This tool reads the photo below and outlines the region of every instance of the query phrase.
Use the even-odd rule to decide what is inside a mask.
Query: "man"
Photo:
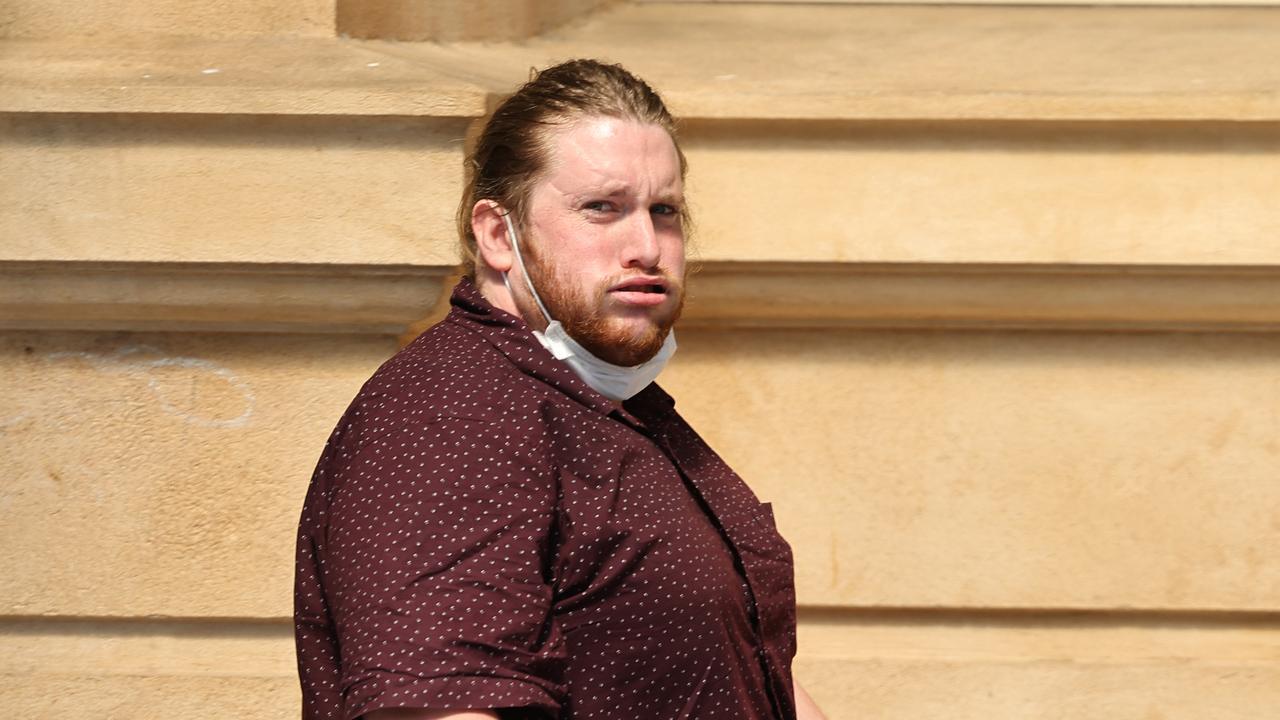
[[[620,67],[581,59],[544,70],[496,109],[471,155],[459,223],[470,274],[453,290],[451,314],[386,363],[362,389],[329,440],[310,486],[300,525],[295,610],[305,718],[545,718],[751,720],[822,717],[807,696],[792,684],[790,665],[796,644],[791,550],[775,529],[771,512],[674,412],[672,400],[652,381],[676,347],[672,331],[684,300],[685,159],[676,144],[674,122],[655,92]]]

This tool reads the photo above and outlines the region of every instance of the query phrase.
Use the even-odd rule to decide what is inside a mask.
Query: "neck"
[[[493,306],[517,317],[532,326],[531,320],[522,313],[502,277],[501,273],[480,264],[475,271],[475,283],[482,296]]]

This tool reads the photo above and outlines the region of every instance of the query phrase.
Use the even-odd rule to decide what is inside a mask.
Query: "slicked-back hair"
[[[620,66],[591,59],[573,59],[538,72],[493,111],[465,162],[466,180],[457,216],[463,266],[467,275],[474,279],[477,260],[477,242],[471,225],[472,209],[479,200],[493,200],[512,215],[517,225],[524,225],[531,188],[543,176],[549,163],[552,146],[551,137],[555,130],[587,118],[612,118],[659,126],[671,137],[679,156],[682,180],[686,171],[686,161],[678,141],[675,122],[659,95],[647,84]]]

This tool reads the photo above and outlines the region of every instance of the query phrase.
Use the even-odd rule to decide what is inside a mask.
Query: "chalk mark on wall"
[[[256,399],[251,386],[228,368],[206,359],[184,356],[167,356],[157,348],[143,345],[129,345],[108,354],[96,352],[78,351],[54,352],[44,356],[47,361],[68,360],[82,361],[99,372],[121,374],[144,381],[161,410],[194,425],[216,428],[232,428],[245,426],[253,415]],[[156,371],[166,368],[185,368],[193,371],[193,375],[206,374],[224,383],[240,396],[244,409],[238,416],[230,418],[207,417],[199,412],[182,408],[166,393]],[[24,415],[0,420],[0,427],[22,421]]]

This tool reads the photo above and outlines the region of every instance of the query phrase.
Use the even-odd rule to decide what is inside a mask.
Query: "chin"
[[[612,303],[604,295],[595,303],[561,302],[559,297],[555,297],[555,304],[551,309],[553,316],[559,318],[568,333],[596,357],[615,365],[630,367],[641,364],[655,356],[681,313],[683,296],[677,293],[667,304],[649,308],[621,307]],[[557,314],[562,309],[568,311]]]
[[[650,324],[641,328],[611,328],[599,336],[592,338],[592,346],[587,346],[590,351],[598,357],[613,364],[626,367],[635,366],[647,361],[658,353],[670,329]]]

